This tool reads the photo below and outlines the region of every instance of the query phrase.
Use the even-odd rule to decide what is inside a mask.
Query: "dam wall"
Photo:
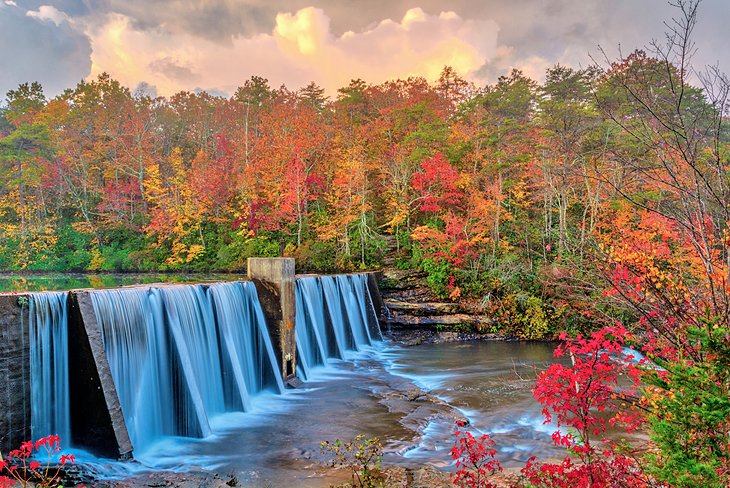
[[[0,294],[0,454],[16,448],[24,441],[52,434],[62,435],[61,448],[75,447],[105,458],[125,460],[165,435],[199,437],[210,435],[209,416],[228,411],[247,411],[259,391],[281,392],[285,385],[296,387],[318,365],[326,364],[328,357],[344,358],[346,351],[367,347],[382,338],[377,320],[381,301],[373,274],[345,275],[317,278],[296,276],[293,258],[253,258],[249,260],[248,281],[183,285],[144,285],[112,289]],[[299,340],[318,337],[331,343],[329,353],[326,344]],[[303,299],[307,309],[296,310]]]

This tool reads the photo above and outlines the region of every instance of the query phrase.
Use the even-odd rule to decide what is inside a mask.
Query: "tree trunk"
[[[19,205],[19,211],[21,219],[21,237],[24,241],[26,234],[25,202],[24,188],[22,170],[22,163],[21,159],[17,159],[17,175],[18,183]]]

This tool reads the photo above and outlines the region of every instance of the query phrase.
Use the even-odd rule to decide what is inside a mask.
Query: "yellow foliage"
[[[187,254],[185,262],[189,263],[193,261],[202,255],[205,251],[205,246],[196,244],[190,246],[187,250]]]
[[[99,250],[95,248],[91,252],[91,259],[87,268],[90,271],[98,271],[103,266],[104,260]]]

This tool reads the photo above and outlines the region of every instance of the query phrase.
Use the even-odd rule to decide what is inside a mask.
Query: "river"
[[[532,379],[553,360],[551,344],[495,341],[479,341],[402,347],[386,341],[350,357],[348,361],[331,360],[329,366],[315,371],[312,378],[298,389],[288,390],[282,395],[265,394],[257,399],[254,412],[222,414],[210,424],[216,434],[204,439],[173,438],[165,440],[137,456],[145,466],[155,469],[183,470],[195,465],[236,479],[244,486],[258,487],[273,486],[322,487],[332,482],[322,465],[326,460],[319,450],[321,441],[339,439],[348,440],[359,434],[380,437],[385,449],[384,463],[412,467],[429,464],[443,470],[454,470],[448,450],[453,446],[454,415],[467,417],[475,434],[490,433],[497,442],[498,458],[505,468],[519,469],[531,455],[550,457],[558,452],[551,443],[552,427],[544,425],[540,405],[531,397]]]

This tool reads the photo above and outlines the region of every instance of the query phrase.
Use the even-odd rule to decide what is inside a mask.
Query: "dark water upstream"
[[[454,414],[468,417],[475,433],[490,432],[497,441],[500,461],[507,467],[520,468],[530,455],[548,456],[554,452],[550,440],[551,428],[543,425],[539,406],[531,397],[531,379],[552,360],[552,344],[501,342],[475,342],[399,347],[386,342],[356,354],[350,361],[330,361],[329,367],[317,369],[304,387],[277,395],[260,396],[253,412],[224,414],[212,420],[211,426],[216,434],[203,440],[167,439],[138,456],[146,466],[161,469],[183,469],[190,466],[200,466],[227,475],[234,475],[245,486],[327,486],[326,470],[321,468],[324,459],[318,448],[323,440],[349,439],[358,434],[380,437],[386,450],[384,463],[413,466],[427,463],[445,470],[453,469],[449,453],[453,440]],[[446,405],[437,406],[423,398],[409,400],[415,385],[456,408],[456,413]]]
[[[0,293],[11,292],[17,293],[43,291],[48,291],[90,288],[105,288],[143,284],[162,283],[198,283],[228,281],[241,280],[246,274],[207,274],[133,273],[126,274],[110,273],[89,274],[85,273],[22,273],[0,272]]]

